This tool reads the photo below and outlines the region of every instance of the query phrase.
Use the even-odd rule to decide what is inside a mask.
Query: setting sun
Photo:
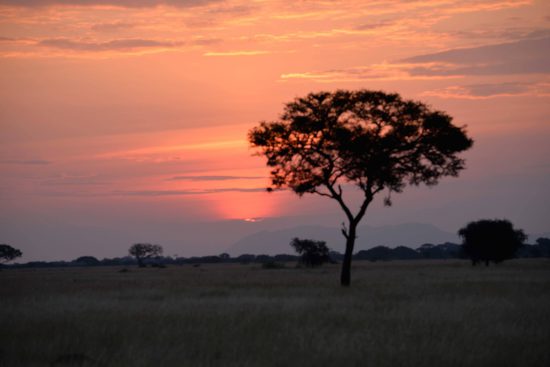
[[[264,189],[257,192],[232,192],[214,195],[209,199],[212,203],[212,208],[217,215],[223,219],[240,219],[249,222],[259,222],[261,218],[278,216],[276,201],[277,197],[268,193]]]

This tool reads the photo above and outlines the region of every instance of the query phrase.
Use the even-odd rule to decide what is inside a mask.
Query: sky
[[[24,251],[22,261],[72,259],[82,255],[102,257],[124,256],[132,242],[154,242],[165,246],[165,253],[186,256],[218,254],[242,236],[261,230],[310,223],[338,226],[344,218],[336,203],[326,198],[298,197],[289,192],[265,193],[269,171],[247,143],[247,132],[261,121],[277,119],[285,103],[310,92],[341,89],[369,89],[400,93],[404,98],[422,101],[453,116],[456,125],[466,126],[475,146],[463,155],[468,165],[458,178],[445,178],[435,188],[413,187],[393,197],[393,207],[384,207],[379,197],[368,211],[364,223],[378,226],[412,222],[429,223],[453,233],[469,221],[485,218],[506,218],[530,234],[550,231],[550,1],[511,0],[357,1],[320,0],[286,1],[181,0],[0,0],[0,240]]]

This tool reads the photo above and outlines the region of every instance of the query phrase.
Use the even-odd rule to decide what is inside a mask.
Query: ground
[[[347,289],[338,286],[339,266],[332,265],[312,270],[295,268],[289,263],[287,269],[263,269],[258,265],[225,264],[141,269],[133,268],[121,273],[121,267],[34,269],[5,269],[0,272],[0,366],[221,366],[514,366],[550,366],[550,260],[514,260],[492,267],[471,267],[467,261],[450,261],[355,262],[352,274],[352,287]]]

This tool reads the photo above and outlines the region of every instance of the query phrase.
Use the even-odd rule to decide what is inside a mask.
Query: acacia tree
[[[304,239],[294,238],[289,245],[300,255],[301,255],[300,262],[308,267],[314,267],[319,266],[326,262],[330,261],[329,253],[329,249],[326,245],[326,241],[317,241],[309,239]]]
[[[480,220],[469,223],[458,231],[459,236],[463,239],[462,251],[466,256],[470,258],[474,266],[479,262],[484,262],[487,267],[490,261],[497,263],[501,262],[507,259],[513,258],[518,250],[528,238],[522,230],[515,229],[510,221],[503,219],[497,219],[493,220]]]
[[[144,267],[145,265],[144,260],[150,258],[162,255],[163,250],[160,245],[145,243],[138,243],[131,246],[129,250],[129,254],[136,257],[137,262],[139,267]]]
[[[15,259],[22,256],[22,252],[19,250],[9,245],[5,244],[0,244],[0,263],[6,263]]]
[[[355,91],[340,90],[333,92],[312,93],[288,103],[278,121],[264,122],[249,131],[248,139],[252,147],[258,148],[260,155],[267,157],[267,166],[271,167],[271,185],[268,190],[289,188],[300,196],[307,194],[315,194],[335,199],[345,214],[348,224],[343,224],[342,232],[346,240],[345,254],[342,265],[341,282],[342,286],[349,286],[352,257],[358,225],[376,194],[386,190],[385,205],[391,205],[391,192],[401,192],[407,184],[417,185],[421,183],[434,186],[442,176],[457,176],[465,162],[457,154],[472,147],[473,141],[466,135],[465,128],[452,125],[452,118],[444,112],[433,110],[423,103],[403,99],[397,94],[389,94],[378,91],[361,90]],[[349,185],[359,189],[362,197],[357,208],[350,207],[350,198],[344,199],[344,188],[348,191]]]

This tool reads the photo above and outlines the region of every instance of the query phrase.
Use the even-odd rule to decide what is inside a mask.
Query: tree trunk
[[[350,222],[350,227],[347,234],[346,243],[346,247],[342,266],[341,277],[341,285],[346,287],[350,286],[351,280],[351,265],[354,246],[355,241],[356,237],[356,225]]]

